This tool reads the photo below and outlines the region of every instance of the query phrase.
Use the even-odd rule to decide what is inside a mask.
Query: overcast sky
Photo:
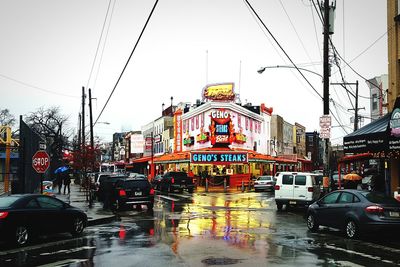
[[[111,124],[97,124],[95,132],[109,142],[113,132],[124,130],[135,130],[161,116],[162,103],[170,106],[170,96],[174,98],[173,102],[194,102],[201,97],[201,92],[206,83],[235,82],[235,89],[243,103],[250,102],[256,105],[263,103],[274,109],[273,113],[280,115],[289,123],[301,123],[309,131],[319,130],[319,118],[323,112],[322,100],[296,71],[289,69],[268,69],[261,75],[256,72],[261,66],[286,65],[290,63],[268,33],[262,29],[244,1],[240,0],[160,0],[121,80],[99,121]],[[60,106],[62,113],[70,117],[70,127],[77,128],[80,109],[82,86],[91,87],[94,100],[94,118],[97,118],[117,80],[140,34],[154,3],[149,0],[74,0],[34,0],[0,0],[0,109],[8,108],[16,117],[36,110],[40,107]],[[335,30],[332,39],[338,51],[355,70],[367,79],[387,73],[387,33],[386,0],[337,0]],[[322,74],[322,27],[321,22],[310,0],[248,0],[290,57],[300,67]],[[330,86],[331,97],[341,105],[339,116],[331,102],[331,110],[342,122],[349,134],[352,130],[349,98],[339,86]],[[360,95],[369,97],[369,89],[366,82],[340,61],[347,82],[360,81]],[[322,82],[319,76],[305,72],[304,74],[317,91],[322,95]],[[341,143],[345,133],[339,126],[332,129],[332,143]],[[361,97],[359,106],[367,109],[360,112],[369,116],[369,101]],[[333,66],[331,82],[341,82],[337,67]],[[108,9],[109,11],[99,49],[98,44]],[[96,50],[98,54],[92,71]],[[333,119],[333,126],[339,124]]]

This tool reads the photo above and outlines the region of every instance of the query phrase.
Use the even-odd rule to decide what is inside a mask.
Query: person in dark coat
[[[106,209],[110,209],[113,203],[113,185],[111,181],[107,180],[105,180],[104,183],[104,189],[103,187],[104,192],[103,209],[108,210]]]
[[[66,188],[68,192],[67,194],[70,194],[70,186],[71,180],[70,176],[68,172],[64,172],[63,175],[64,190],[64,194],[66,194]]]
[[[57,172],[55,181],[57,188],[58,186],[58,194],[61,194],[61,191],[63,182],[62,177],[62,173],[58,173]]]

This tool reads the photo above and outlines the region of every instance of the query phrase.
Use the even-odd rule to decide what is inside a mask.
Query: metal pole
[[[356,81],[356,85],[355,102],[355,111],[354,126],[354,130],[355,132],[358,128],[358,120],[359,122],[358,117],[358,80]]]
[[[330,74],[329,57],[329,31],[330,27],[329,22],[329,0],[324,0],[324,16],[323,49],[323,115],[329,115],[329,78]],[[324,168],[324,174],[329,176],[329,154],[328,147],[329,139],[325,139]]]
[[[206,181],[205,188],[205,192],[208,192],[208,178],[207,176],[205,183]]]
[[[5,192],[6,193],[8,194],[9,190],[10,180],[10,165],[11,147],[11,128],[7,126],[6,126],[5,130],[6,134],[6,143],[5,141],[6,149],[5,168],[4,190]]]
[[[227,184],[226,177],[224,177],[224,192],[227,192]]]
[[[323,46],[323,100],[323,114],[328,116],[329,112],[329,78],[330,74],[329,57],[329,6],[329,0],[325,0],[324,3],[324,19]]]

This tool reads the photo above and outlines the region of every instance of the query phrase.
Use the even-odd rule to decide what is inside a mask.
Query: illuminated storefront
[[[234,83],[225,84],[215,84],[207,86],[203,89],[203,103],[185,112],[180,109],[176,111],[174,119],[175,144],[174,153],[155,158],[155,164],[160,166],[159,170],[176,170],[191,171],[199,178],[209,177],[211,182],[216,185],[220,185],[225,179],[232,185],[243,180],[248,180],[253,176],[258,176],[264,173],[273,174],[275,159],[269,155],[271,142],[270,131],[272,108],[268,108],[262,103],[256,111],[251,110],[252,106],[241,106],[235,102]]]

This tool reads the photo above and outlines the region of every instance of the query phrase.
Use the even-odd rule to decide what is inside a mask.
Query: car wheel
[[[314,215],[310,213],[309,215],[308,213],[307,220],[307,226],[310,231],[314,231],[313,232],[318,230],[319,226],[316,222],[315,219]]]
[[[15,229],[13,240],[16,245],[21,246],[26,245],[30,240],[30,236],[29,229],[25,226],[17,226]]]
[[[76,217],[73,221],[73,223],[71,233],[73,236],[77,236],[81,234],[83,231],[85,227],[85,223],[83,218],[81,217]]]
[[[276,203],[278,211],[281,211],[283,207],[283,204],[281,203]]]
[[[359,229],[357,224],[353,219],[352,221],[351,219],[347,221],[345,225],[345,233],[346,237],[351,238],[351,239],[356,238],[359,234]]]

